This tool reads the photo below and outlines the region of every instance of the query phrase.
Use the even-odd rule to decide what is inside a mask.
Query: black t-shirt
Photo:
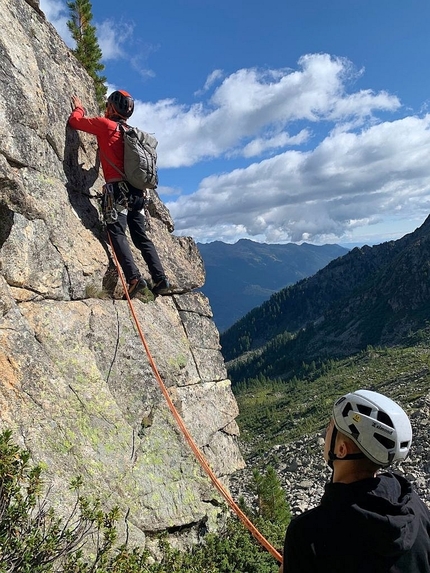
[[[430,511],[415,493],[407,480],[400,476],[388,473],[349,484],[328,483],[320,505],[292,520],[287,530],[284,548],[284,573],[430,573]]]

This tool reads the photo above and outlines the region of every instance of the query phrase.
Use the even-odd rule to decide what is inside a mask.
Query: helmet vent
[[[348,426],[352,436],[356,438],[358,437],[360,433],[354,424],[352,424]]]
[[[123,90],[118,90],[111,93],[107,100],[107,103],[112,105],[113,108],[118,115],[123,118],[129,118],[133,114],[134,108],[134,101],[130,94]]]
[[[408,448],[410,444],[410,442],[409,441],[405,441],[400,443],[400,447],[401,449],[406,448]]]
[[[368,416],[370,416],[372,409],[373,408],[360,404],[357,405],[357,410],[362,414]]]
[[[348,413],[352,410],[353,410],[352,406],[350,402],[348,402],[345,406],[342,412],[342,416],[345,417],[347,417]]]
[[[388,414],[382,411],[378,411],[377,416],[377,420],[386,425],[392,428],[394,428],[394,425],[391,419]]]
[[[374,436],[375,439],[388,450],[392,450],[395,446],[395,442],[387,437],[379,434],[375,433]]]

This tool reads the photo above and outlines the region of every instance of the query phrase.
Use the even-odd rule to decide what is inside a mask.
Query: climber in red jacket
[[[100,149],[100,160],[106,184],[104,188],[103,209],[108,232],[116,255],[123,271],[128,287],[129,296],[133,297],[148,286],[136,265],[126,235],[126,229],[128,225],[133,243],[141,253],[147,265],[153,281],[152,292],[156,295],[165,294],[170,290],[170,285],[154,245],[146,233],[144,211],[144,192],[134,187],[121,176],[120,172],[124,173],[124,160],[123,137],[118,127],[119,123],[125,123],[134,111],[134,100],[125,90],[119,90],[112,93],[107,99],[105,117],[85,117],[85,111],[79,98],[74,94],[71,99],[73,110],[68,121],[70,127],[95,135]]]

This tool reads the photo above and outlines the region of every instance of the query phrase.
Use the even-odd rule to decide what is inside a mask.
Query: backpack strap
[[[126,176],[124,172],[122,171],[111,161],[109,159],[106,155],[101,149],[100,147],[98,148],[100,154],[126,181]],[[122,134],[123,137],[124,131],[124,130],[121,122],[117,122],[117,125],[115,131],[120,131]]]
[[[100,153],[103,157],[119,174],[126,180],[126,177],[124,172],[122,171],[111,161],[109,159],[106,155],[101,149],[99,146],[99,151]]]

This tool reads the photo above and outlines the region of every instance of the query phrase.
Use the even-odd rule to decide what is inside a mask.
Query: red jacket
[[[118,181],[124,179],[121,175],[106,159],[106,157],[123,172],[124,170],[124,157],[123,138],[121,133],[118,128],[118,123],[105,117],[84,117],[85,112],[82,107],[77,107],[72,112],[68,121],[70,127],[95,135],[101,152],[100,157],[101,164],[106,182]]]

